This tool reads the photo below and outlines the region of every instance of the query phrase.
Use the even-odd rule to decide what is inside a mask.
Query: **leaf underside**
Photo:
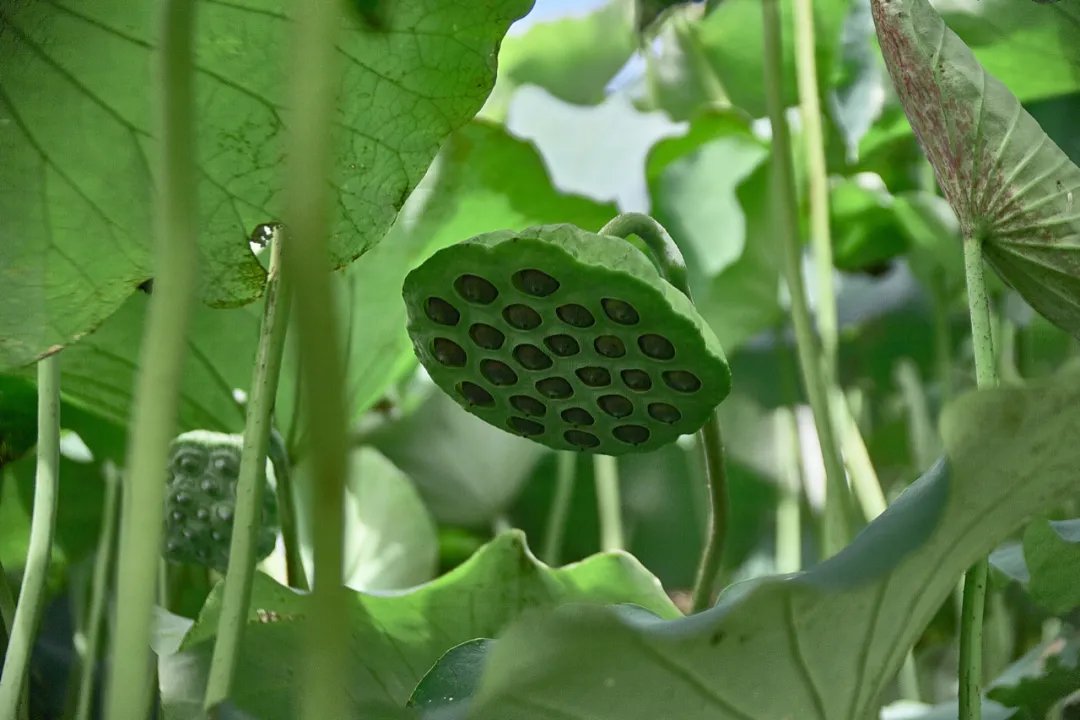
[[[1039,312],[1065,330],[1080,338],[1080,170],[1046,134],[1005,85],[986,72],[968,48],[925,0],[874,0],[872,5],[881,48],[894,83],[913,128],[936,173],[941,189],[959,218],[963,234],[983,239],[985,256],[997,272]]]

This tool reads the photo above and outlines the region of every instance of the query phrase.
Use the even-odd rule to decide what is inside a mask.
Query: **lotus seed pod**
[[[235,510],[236,490],[243,440],[241,436],[204,431],[192,431],[176,437],[171,446],[165,509],[165,558],[171,561],[193,563],[206,566],[223,572],[227,569]],[[262,496],[262,512],[256,547],[256,558],[261,561],[273,551],[279,528],[277,501],[273,486],[274,476],[272,464],[268,461]]]
[[[663,278],[644,253],[623,239],[586,232],[570,225],[554,225],[483,234],[438,252],[406,276],[403,293],[408,313],[408,328],[416,354],[436,384],[470,412],[501,429],[557,449],[586,451],[614,455],[653,450],[699,429],[730,390],[730,371],[720,344],[687,297]]]

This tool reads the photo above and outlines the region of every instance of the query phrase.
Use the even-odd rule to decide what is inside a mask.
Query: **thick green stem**
[[[816,281],[816,317],[824,361],[830,380],[835,372],[838,341],[838,326],[833,265],[833,254],[830,225],[829,190],[817,73],[815,37],[815,18],[811,0],[794,0],[794,15],[796,64],[805,158],[808,174],[811,241]]]
[[[117,568],[116,617],[123,620],[117,623],[112,645],[105,716],[112,720],[145,720],[150,680],[150,632],[162,538],[165,482],[169,445],[174,434],[191,311],[195,294],[198,257],[193,74],[193,36],[196,4],[186,0],[166,0],[162,4],[159,51],[160,127],[158,138],[161,156],[158,194],[154,290],[150,300],[140,354],[132,414],[125,489],[121,507],[121,528]]]
[[[959,720],[979,720],[981,715],[982,657],[983,624],[989,563],[983,559],[967,571],[964,581],[960,623],[959,687]],[[966,234],[964,240],[965,269],[977,384],[979,388],[997,387],[999,381],[995,359],[989,300],[985,284],[982,254],[982,237],[976,234]]]
[[[344,385],[343,354],[331,285],[328,246],[331,203],[328,180],[332,175],[331,151],[339,80],[337,36],[344,23],[338,2],[293,0],[290,10],[295,21],[291,34],[289,65],[287,156],[285,183],[285,225],[288,235],[284,248],[285,267],[294,279],[297,341],[301,368],[304,456],[311,459],[313,492],[311,510],[313,531],[312,626],[307,645],[301,717],[310,720],[347,717],[347,662],[350,634],[341,630],[349,625],[347,596],[343,581],[344,505],[348,420],[341,389]]]
[[[711,604],[713,593],[722,562],[724,545],[728,523],[728,503],[723,441],[718,414],[714,411],[700,431],[699,436],[705,466],[710,504],[710,524],[705,546],[698,568],[692,595],[692,612],[698,612],[705,609]]]
[[[594,473],[600,530],[600,543],[602,551],[622,550],[625,546],[617,460],[612,456],[597,454],[594,457]]]
[[[846,468],[850,476],[855,498],[864,517],[868,522],[886,510],[887,503],[880,482],[848,400],[840,389],[834,387],[831,393],[830,409],[833,414],[833,423],[840,433]]]
[[[46,578],[52,549],[59,484],[60,377],[58,356],[54,354],[39,361],[37,370],[38,390],[36,467],[35,489],[28,550],[22,585],[9,635],[6,655],[0,680],[0,718],[16,718],[27,675],[34,639],[44,606]]]
[[[109,577],[116,531],[121,483],[118,469],[108,460],[103,467],[106,490],[102,516],[102,524],[97,545],[91,582],[90,598],[85,624],[86,645],[83,655],[75,716],[76,720],[89,720],[91,716],[95,671],[98,659],[102,626],[104,621],[109,585]]]
[[[560,565],[566,526],[572,500],[576,468],[577,453],[562,450],[557,455],[556,487],[546,524],[542,560],[551,567]]]
[[[14,620],[16,605],[16,599],[8,579],[4,566],[0,562],[0,620],[3,624],[3,633],[0,637],[0,651],[6,652],[7,642]],[[0,483],[4,476],[0,475]]]
[[[281,264],[282,246],[289,240],[278,230],[270,246],[270,260],[265,292],[265,303],[259,341],[251,383],[237,485],[233,532],[220,616],[203,707],[208,711],[229,696],[248,614],[256,557],[256,548],[261,515],[273,405],[278,383],[289,311],[289,286]]]
[[[268,453],[274,467],[277,491],[281,529],[286,565],[286,578],[290,587],[303,590],[310,590],[303,563],[300,547],[297,511],[291,473],[292,466],[286,448],[284,440],[276,430],[271,429],[270,443]]]
[[[802,557],[800,500],[803,486],[803,476],[801,458],[801,446],[796,417],[788,407],[782,407],[775,410],[774,425],[775,446],[780,466],[781,486],[776,512],[775,556],[777,573],[792,573],[801,569]]]
[[[762,0],[764,35],[765,88],[773,139],[772,151],[774,195],[777,204],[777,233],[783,254],[784,270],[792,305],[792,319],[803,381],[811,406],[821,446],[827,481],[823,544],[824,556],[832,556],[846,544],[850,536],[849,492],[838,440],[829,411],[828,385],[823,365],[820,347],[814,334],[801,267],[801,245],[798,234],[796,193],[789,130],[784,116],[781,29],[777,0]]]

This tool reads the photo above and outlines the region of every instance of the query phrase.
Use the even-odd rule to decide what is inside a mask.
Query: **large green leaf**
[[[350,694],[354,717],[381,717],[369,712],[372,706],[404,706],[420,679],[444,652],[467,640],[494,636],[525,610],[571,602],[597,604],[630,602],[668,619],[679,615],[656,581],[637,561],[624,553],[609,553],[554,571],[532,558],[520,533],[512,532],[499,537],[461,566],[440,579],[403,594],[383,595],[352,594],[349,626],[340,630],[350,635]],[[264,720],[294,718],[300,690],[292,678],[299,675],[308,628],[310,598],[282,587],[259,574],[254,585],[250,615],[240,659],[233,700],[242,709]],[[202,690],[221,601],[221,586],[217,587],[176,655],[161,658],[161,685],[167,719],[176,720],[199,717]]]
[[[1024,101],[1080,91],[1080,46],[1076,41],[1080,28],[1080,7],[1067,0],[1054,3],[1018,2],[1011,0],[936,0],[934,4],[947,23],[974,51],[976,56],[988,72],[1002,81]]]
[[[762,13],[760,0],[724,0],[700,22],[698,36],[706,56],[733,104],[757,117],[766,115],[764,75]],[[820,86],[826,89],[836,59],[843,24],[852,0],[817,0],[813,5],[816,27],[816,56]],[[795,66],[793,1],[781,0],[780,5],[783,23],[783,97],[786,105],[798,105]]]
[[[53,347],[67,344],[100,324],[151,273],[151,213],[155,175],[153,66],[160,8],[156,3],[109,0],[102,2],[5,3],[0,16],[0,209],[6,240],[0,247],[0,283],[6,290],[0,314],[0,368],[28,363]],[[494,81],[496,49],[510,23],[529,9],[532,0],[484,0],[466,3],[428,1],[388,4],[382,29],[375,31],[345,8],[342,19],[340,104],[334,126],[339,134],[334,178],[338,213],[330,246],[335,266],[345,265],[380,240],[447,135],[470,119],[483,103]],[[200,2],[196,40],[198,144],[202,297],[213,306],[249,303],[261,294],[263,271],[250,253],[246,238],[255,225],[279,216],[284,52],[290,25],[280,0],[252,0],[246,3]]]
[[[1044,132],[1008,89],[981,67],[968,47],[951,31],[926,0],[872,0],[881,48],[908,117],[937,175],[939,185],[958,216],[963,234],[983,240],[987,259],[1005,281],[1012,285],[1035,309],[1063,329],[1080,336],[1080,170]]]
[[[1009,578],[1024,585],[1035,601],[1051,612],[1060,615],[1080,606],[1080,586],[1075,582],[1080,570],[1080,520],[1051,521],[1040,519],[1031,523],[1024,531],[1022,543],[1011,543],[997,549],[990,557],[992,564]]]
[[[862,720],[874,714],[883,689],[896,673],[908,649],[949,594],[963,570],[1033,514],[1074,486],[1080,448],[1074,439],[1080,430],[1080,375],[1073,371],[1039,387],[989,391],[965,396],[947,409],[942,428],[950,460],[937,463],[837,556],[801,574],[748,581],[728,588],[711,611],[672,622],[613,608],[571,607],[525,616],[502,635],[489,656],[481,686],[465,716],[479,720],[510,717],[521,720],[579,717],[601,718],[668,717],[683,720],[777,720],[810,717],[820,720]]]

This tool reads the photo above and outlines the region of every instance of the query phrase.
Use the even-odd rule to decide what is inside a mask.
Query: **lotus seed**
[[[528,344],[523,344],[518,346],[514,349],[513,354],[518,363],[527,369],[532,370],[545,370],[549,368],[553,365],[553,361],[539,348],[534,345]]]
[[[445,300],[437,297],[428,297],[425,306],[425,311],[430,320],[436,323],[447,326],[455,326],[458,324],[460,317],[458,310]]]
[[[563,420],[570,424],[580,426],[586,426],[593,425],[595,421],[593,417],[589,412],[582,408],[575,407],[564,410],[561,414]]]
[[[191,477],[200,475],[204,472],[205,464],[205,459],[203,453],[192,451],[180,451],[174,459],[174,468],[176,472]]]
[[[432,349],[433,353],[437,360],[444,365],[451,367],[462,367],[466,364],[467,358],[464,349],[454,342],[446,338],[438,337],[433,340]]]
[[[501,361],[489,359],[486,359],[480,363],[480,371],[488,381],[497,386],[507,386],[515,384],[518,380],[517,374],[507,365]]]
[[[487,305],[494,301],[498,295],[498,291],[492,283],[481,277],[469,274],[465,274],[457,278],[454,283],[455,289],[460,296],[471,303]]]
[[[537,297],[547,297],[559,289],[560,283],[548,274],[536,269],[527,269],[516,272],[512,279],[514,286],[522,292]]]
[[[575,355],[580,352],[580,346],[576,339],[569,335],[563,334],[557,334],[545,338],[544,343],[553,353],[561,357],[567,357]]]
[[[529,307],[521,304],[514,304],[506,307],[503,311],[503,316],[507,323],[513,327],[520,330],[530,330],[534,329],[540,325],[542,321],[541,317],[536,311]]]
[[[184,517],[183,513],[177,510],[171,513],[171,517],[173,521],[178,522],[182,521]]]
[[[616,438],[629,444],[638,445],[648,441],[650,434],[648,429],[639,425],[623,425],[615,428],[613,434]]]
[[[681,419],[681,414],[677,408],[667,403],[659,402],[655,402],[648,405],[648,412],[651,417],[656,420],[664,423],[671,424],[677,422]]]
[[[542,434],[545,428],[541,424],[529,419],[517,417],[511,417],[508,421],[508,425],[517,432],[523,435],[529,436]]]
[[[487,390],[471,382],[466,381],[457,386],[457,392],[471,405],[488,407],[494,405],[494,398]]]
[[[238,475],[239,468],[236,459],[230,454],[228,455],[218,455],[212,459],[213,467],[216,473],[225,477],[235,479]]]
[[[648,374],[644,371],[637,369],[630,369],[621,371],[621,376],[624,383],[627,387],[633,390],[642,392],[647,391],[652,388],[652,382]]]
[[[699,378],[691,372],[679,370],[677,371],[667,371],[663,373],[663,378],[666,384],[673,389],[682,392],[694,392],[701,388],[701,382]]]
[[[530,396],[522,395],[515,395],[509,398],[510,405],[524,414],[536,417],[543,417],[547,411],[547,407],[541,402]]]
[[[216,496],[220,495],[220,489],[217,483],[213,479],[208,477],[203,479],[200,484],[200,489],[209,496]]]
[[[231,521],[233,516],[233,509],[227,505],[220,505],[215,509],[220,520],[227,522]]]
[[[565,323],[578,328],[586,328],[592,326],[595,321],[593,315],[583,306],[576,304],[568,304],[557,307],[556,314]]]
[[[552,377],[538,381],[535,385],[538,391],[543,395],[552,399],[565,399],[573,396],[573,389],[569,382],[560,377]]]
[[[497,350],[501,348],[506,338],[503,333],[490,325],[482,323],[477,323],[470,327],[469,334],[472,339],[479,347],[490,350]]]
[[[196,512],[196,517],[200,520],[205,521],[209,519],[209,512],[205,507],[200,507]]]
[[[599,439],[590,433],[579,430],[569,430],[564,433],[564,438],[571,444],[581,448],[594,448],[600,444]]]
[[[638,323],[640,319],[639,315],[635,308],[630,304],[624,301],[615,299],[605,298],[601,302],[603,309],[610,319],[618,323],[625,325],[633,325]]]
[[[639,337],[638,342],[639,347],[644,354],[652,359],[661,360],[669,360],[675,357],[675,349],[671,342],[659,335],[653,334],[646,334]]]
[[[611,384],[611,377],[609,371],[601,367],[589,366],[576,369],[576,374],[583,383],[591,387],[604,387]]]
[[[633,405],[630,400],[619,395],[604,395],[599,398],[597,402],[600,408],[609,415],[616,418],[621,418],[630,415],[633,411]]]
[[[596,338],[594,342],[594,347],[597,353],[608,358],[618,358],[625,355],[625,347],[623,342],[618,337],[611,335],[603,335]]]
[[[190,501],[190,497],[187,493],[181,492],[177,492],[173,497],[173,502],[178,505],[185,505]]]

